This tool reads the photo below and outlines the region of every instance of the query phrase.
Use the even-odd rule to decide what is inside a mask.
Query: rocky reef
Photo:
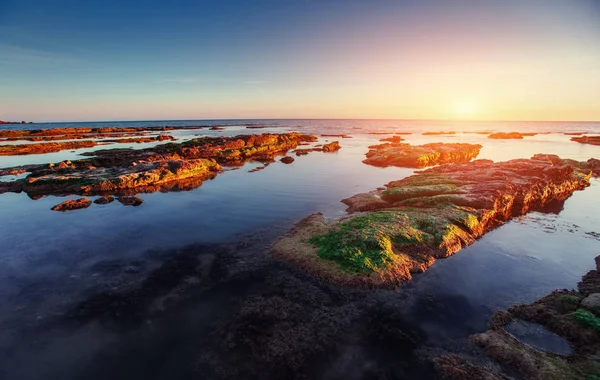
[[[455,144],[437,143],[433,143],[416,146],[395,141],[391,143],[369,146],[369,151],[366,155],[367,158],[363,161],[366,164],[381,167],[393,166],[419,168],[423,168],[439,164],[467,162],[477,157],[482,146],[478,144],[471,144],[461,143]]]
[[[275,157],[297,147],[300,143],[317,141],[317,137],[296,133],[281,134],[242,135],[234,137],[201,138],[179,143],[169,143],[145,149],[116,149],[91,152],[92,158],[75,161],[66,161],[56,164],[34,165],[5,169],[2,173],[30,173],[26,178],[10,182],[0,182],[0,193],[8,191],[16,192],[23,191],[33,198],[49,195],[134,195],[141,192],[148,192],[192,189],[201,185],[204,180],[213,178],[222,170],[222,165],[231,166],[240,166],[249,160],[272,162]]]
[[[322,214],[314,214],[298,223],[289,233],[273,245],[272,252],[275,257],[283,259],[332,282],[351,286],[392,288],[412,278],[412,274],[423,272],[438,259],[446,257],[473,243],[484,234],[516,216],[559,206],[575,191],[589,186],[591,175],[600,173],[600,161],[594,159],[584,162],[562,159],[557,156],[540,154],[528,159],[519,159],[497,163],[487,160],[478,160],[471,163],[449,164],[426,170],[398,181],[389,182],[384,189],[357,195],[341,201],[346,204],[351,215],[335,220],[326,220]]]
[[[600,375],[600,255],[596,260],[596,269],[589,272],[583,277],[576,290],[557,290],[533,303],[511,307],[506,311],[498,311],[492,318],[489,331],[471,336],[471,343],[484,349],[485,354],[509,370],[516,373],[518,378],[538,380],[547,379],[598,379]],[[511,323],[521,320],[539,325],[567,340],[573,348],[571,355],[561,355],[532,347],[511,334],[506,329]]]
[[[499,132],[497,133],[493,133],[488,136],[488,138],[495,139],[522,139],[527,136],[534,136],[537,134],[535,133],[511,132],[509,133],[502,132]]]
[[[92,147],[97,145],[96,141],[85,140],[83,141],[78,141],[58,142],[35,144],[9,145],[0,145],[0,156],[24,155],[35,154],[41,154],[54,152],[58,152],[62,150],[68,150]]]
[[[582,144],[599,145],[600,145],[600,136],[582,136],[580,137],[572,137],[571,140]]]

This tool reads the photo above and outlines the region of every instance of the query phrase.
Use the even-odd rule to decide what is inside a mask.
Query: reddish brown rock
[[[385,138],[378,140],[382,142],[400,143],[405,139],[399,136],[394,136],[392,137]]]
[[[212,126],[212,127],[208,129],[212,130],[224,130],[224,127],[216,126]]]
[[[554,155],[536,155],[530,159],[520,159],[497,163],[487,160],[478,160],[471,163],[447,164],[423,171],[401,180],[388,183],[385,189],[357,195],[343,200],[349,207],[349,212],[367,212],[331,221],[318,214],[313,215],[300,222],[292,231],[273,246],[273,256],[284,259],[333,282],[353,286],[380,287],[393,287],[412,278],[412,274],[423,272],[438,259],[446,257],[473,243],[484,234],[516,216],[561,205],[573,192],[589,186],[592,172],[597,170],[590,163],[562,159]]]
[[[293,157],[287,156],[286,156],[282,158],[281,157],[280,161],[285,164],[290,164],[294,162],[295,161]]]
[[[499,132],[497,133],[493,133],[488,136],[488,138],[495,139],[523,139],[523,137],[531,136],[535,136],[537,133],[512,132],[509,133]]]
[[[80,198],[73,200],[69,200],[52,207],[51,210],[56,211],[66,212],[68,211],[86,208],[90,206],[92,202],[87,198]]]
[[[58,152],[62,150],[78,149],[92,147],[97,145],[97,143],[93,141],[89,141],[79,141],[59,142],[49,143],[33,144],[11,145],[0,145],[0,156],[22,155],[39,154]]]
[[[94,200],[94,203],[102,205],[111,203],[114,201],[114,197],[112,196],[103,196]]]
[[[122,196],[117,198],[120,203],[126,206],[139,206],[143,203],[142,199],[136,196]]]
[[[335,152],[342,148],[341,147],[338,141],[333,141],[333,142],[326,144],[323,145],[322,150],[324,152]]]
[[[571,138],[571,141],[574,141],[582,144],[599,145],[600,145],[600,136],[583,136],[581,137],[575,137]]]
[[[437,132],[423,132],[422,135],[453,135],[457,133],[454,131],[439,131]]]
[[[393,166],[421,168],[441,164],[467,162],[477,157],[482,146],[478,144],[457,144],[435,143],[427,144],[416,146],[400,143],[390,143],[370,146],[369,151],[366,155],[367,158],[363,162],[370,165],[381,167]]]

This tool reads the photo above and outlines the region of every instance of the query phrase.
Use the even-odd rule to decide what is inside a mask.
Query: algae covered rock
[[[438,259],[446,257],[473,243],[485,233],[516,216],[537,210],[541,211],[565,201],[575,191],[587,188],[594,168],[590,163],[565,160],[553,155],[537,155],[529,159],[520,159],[497,163],[487,160],[445,165],[423,171],[398,181],[389,182],[385,188],[352,196],[342,201],[349,206],[347,212],[367,212],[359,215],[354,214],[335,220],[327,220],[321,215],[312,216],[299,223],[292,231],[273,246],[273,254],[334,282],[361,286],[392,287],[411,279],[413,274],[423,272]]]

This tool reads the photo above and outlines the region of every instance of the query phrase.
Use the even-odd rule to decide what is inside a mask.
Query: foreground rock
[[[341,147],[338,141],[334,141],[332,142],[324,145],[320,147],[308,148],[303,148],[297,149],[292,152],[298,156],[306,155],[312,152],[329,152],[329,153],[338,151]]]
[[[558,290],[531,304],[514,306],[507,311],[498,312],[494,315],[489,331],[471,336],[472,343],[483,348],[488,356],[511,371],[516,372],[519,378],[536,380],[551,379],[596,379],[600,371],[600,319],[597,314],[596,303],[589,304],[590,288],[600,291],[600,273],[597,269],[589,272],[584,276],[577,290]],[[538,350],[519,341],[504,329],[514,318],[538,324],[568,340],[575,350],[569,357]]]
[[[600,173],[600,169],[593,160],[582,162],[562,159],[553,155],[537,155],[530,159],[520,159],[497,163],[487,160],[480,160],[469,163],[446,165],[427,170],[401,180],[388,183],[385,189],[357,195],[341,201],[349,206],[348,212],[368,212],[329,221],[320,214],[312,215],[297,224],[292,231],[273,246],[273,255],[291,262],[304,269],[333,282],[352,286],[381,287],[391,288],[412,278],[412,274],[423,272],[438,259],[450,256],[488,232],[514,217],[533,211],[542,211],[549,207],[559,207],[575,191],[589,186],[592,172]]]
[[[221,165],[240,166],[250,160],[265,162],[272,162],[276,156],[286,154],[289,150],[294,149],[301,143],[316,141],[316,137],[297,133],[281,134],[242,135],[234,137],[201,138],[179,143],[169,143],[145,149],[118,149],[95,151],[92,158],[76,161],[66,161],[58,164],[42,165],[32,165],[4,170],[8,172],[24,170],[31,173],[24,179],[5,183],[0,187],[0,192],[11,191],[17,192],[23,191],[33,198],[51,194],[56,195],[78,194],[85,195],[134,195],[138,193],[175,190],[188,190],[200,186],[204,180],[214,178],[222,169]]]
[[[114,201],[114,197],[112,196],[103,196],[94,200],[94,203],[102,205],[111,203]]]
[[[574,141],[582,144],[599,145],[600,145],[600,136],[583,136],[581,137],[575,137],[571,138],[571,141]]]
[[[478,144],[457,144],[433,143],[416,146],[408,144],[395,142],[391,143],[370,146],[369,151],[366,155],[367,159],[363,161],[366,164],[380,167],[395,166],[404,167],[423,168],[439,164],[452,163],[467,162],[477,157],[482,146]]]
[[[51,210],[64,212],[79,209],[88,208],[92,202],[87,198],[79,198],[81,199],[69,200],[61,203],[51,208]]]

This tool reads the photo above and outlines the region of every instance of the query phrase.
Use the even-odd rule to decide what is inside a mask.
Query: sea
[[[578,160],[600,157],[600,146],[579,144],[563,133],[581,132],[600,135],[600,122],[492,122],[413,120],[271,120],[205,120],[42,123],[0,126],[7,129],[185,126],[223,125],[224,130],[178,130],[171,132],[180,142],[200,136],[233,136],[242,134],[298,132],[316,134],[321,142],[339,141],[342,148],[336,153],[315,152],[295,159],[289,166],[276,161],[263,170],[249,173],[262,163],[250,162],[236,170],[227,170],[193,190],[138,194],[145,202],[139,207],[125,207],[118,202],[65,213],[50,211],[51,206],[79,196],[29,198],[26,194],[6,193],[0,195],[0,379],[68,379],[289,378],[364,379],[383,373],[379,378],[429,378],[429,367],[423,358],[454,351],[484,361],[467,339],[472,334],[485,331],[493,313],[516,304],[532,302],[555,289],[574,289],[583,274],[595,268],[594,257],[600,255],[600,179],[592,179],[591,186],[572,195],[559,213],[531,213],[510,221],[449,258],[437,261],[429,270],[394,290],[338,289],[269,256],[269,246],[302,219],[318,211],[332,219],[346,215],[343,199],[413,174],[413,168],[378,168],[362,163],[369,146],[400,131],[406,143],[453,142],[477,143],[483,146],[478,158],[502,161],[545,153]],[[399,329],[414,332],[418,338],[393,344],[378,344],[368,323],[383,310],[401,322]],[[0,168],[87,158],[80,155],[99,147],[37,155],[0,157]],[[486,132],[537,132],[521,140],[496,140],[487,138]],[[115,144],[110,148],[145,148],[159,143]],[[346,134],[352,138],[319,137],[323,134]],[[442,131],[454,134],[422,135]]]

